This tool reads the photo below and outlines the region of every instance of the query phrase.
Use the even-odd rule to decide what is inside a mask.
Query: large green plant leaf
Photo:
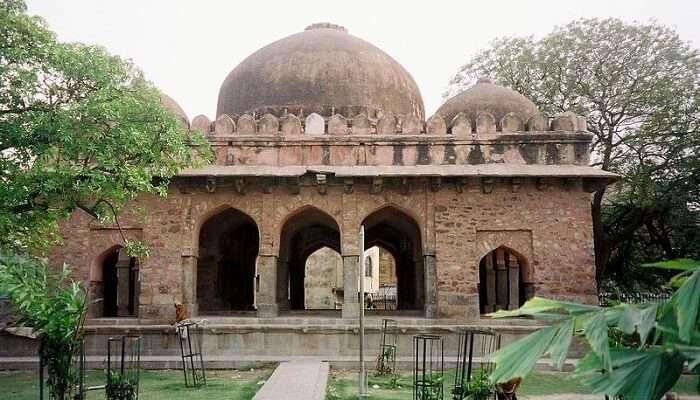
[[[610,353],[613,369],[609,372],[602,373],[603,367],[603,360],[594,353],[590,353],[576,365],[576,376],[595,393],[602,393],[610,395],[621,395],[629,399],[659,400],[666,392],[672,388],[682,372],[684,358],[680,353],[667,351],[663,349],[632,349],[616,350],[612,349]]]
[[[642,267],[651,268],[655,268],[671,270],[688,271],[700,267],[700,260],[696,260],[684,258],[668,260],[650,263],[646,263],[641,265]]]
[[[674,313],[678,328],[678,335],[682,341],[689,343],[694,332],[698,331],[698,313],[700,310],[700,269],[696,269],[684,284],[678,290],[667,303],[664,307],[663,313],[667,316],[670,313]]]
[[[595,311],[601,309],[596,306],[563,301],[559,301],[540,297],[535,297],[527,301],[520,309],[507,311],[501,310],[489,315],[494,318],[504,318],[524,316],[537,317],[552,317],[554,312],[562,312],[574,315]]]
[[[608,326],[604,312],[597,312],[588,319],[584,326],[585,332],[585,336],[589,343],[593,352],[595,352],[600,358],[604,369],[608,370],[612,369],[610,358],[610,352],[608,336]]]
[[[490,378],[495,382],[504,382],[516,377],[523,377],[530,373],[539,359],[546,354],[550,354],[553,363],[560,368],[563,363],[572,340],[574,322],[573,318],[563,322],[546,327],[512,343],[496,352],[493,357],[496,366]]]
[[[655,327],[658,307],[658,304],[645,304],[639,305],[627,304],[622,307],[620,315],[615,323],[624,333],[629,334],[638,333],[640,338],[640,345],[642,346],[646,343],[648,336]]]

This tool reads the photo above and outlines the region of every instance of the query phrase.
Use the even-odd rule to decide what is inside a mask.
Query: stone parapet
[[[437,113],[425,122],[414,115],[394,115],[390,113],[374,112],[375,118],[361,113],[348,117],[335,113],[335,109],[330,109],[328,114],[322,115],[315,112],[305,115],[302,109],[300,116],[284,112],[279,116],[269,112],[258,114],[245,114],[233,116],[221,114],[213,121],[204,115],[198,115],[192,120],[191,128],[211,136],[239,136],[254,135],[258,136],[333,135],[410,135],[451,136],[488,135],[511,133],[538,134],[548,132],[587,132],[586,118],[570,113],[564,113],[553,116],[537,114],[525,120],[516,113],[509,113],[499,120],[489,113],[479,113],[474,119],[460,112],[451,121],[446,121]]]

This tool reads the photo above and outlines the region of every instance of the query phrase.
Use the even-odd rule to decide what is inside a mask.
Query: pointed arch
[[[121,245],[115,244],[106,249],[94,258],[90,266],[88,296],[90,300],[88,314],[93,318],[106,317],[132,317],[137,315],[139,296],[139,263],[137,258],[128,256],[125,250]]]
[[[478,261],[479,291],[479,304],[481,313],[487,313],[502,309],[512,310],[518,308],[533,295],[533,286],[530,281],[525,279],[526,275],[531,277],[530,263],[526,257],[520,252],[504,245],[499,245],[483,255]]]
[[[223,202],[206,210],[197,217],[192,226],[192,248],[197,256],[196,252],[199,247],[199,243],[201,230],[205,223],[206,223],[227,210],[232,209],[242,214],[255,222],[255,218],[250,213],[232,205],[227,202]],[[259,231],[257,235],[261,235]]]
[[[362,223],[365,228],[365,248],[370,248],[374,246],[379,246],[390,252],[395,261],[397,281],[396,285],[397,309],[408,309],[419,310],[424,308],[425,302],[425,263],[423,257],[422,233],[418,221],[408,212],[392,204],[379,207],[364,218]]]
[[[228,205],[223,205],[210,210],[197,224],[197,270],[195,282],[198,307],[202,314],[217,314],[235,311],[253,311],[255,302],[254,279],[260,243],[260,232],[257,224],[251,216],[244,212]]]
[[[285,217],[280,229],[278,276],[277,301],[282,304],[284,308],[288,307],[294,310],[305,310],[305,289],[306,261],[310,255],[322,248],[327,247],[341,254],[341,233],[339,225],[333,216],[314,206],[308,205],[295,210]]]

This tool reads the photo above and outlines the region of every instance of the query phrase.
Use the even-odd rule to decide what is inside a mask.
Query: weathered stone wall
[[[393,257],[390,252],[383,248],[379,246],[379,281],[380,285],[391,285],[396,284],[397,277],[396,279],[395,261]]]
[[[343,285],[342,272],[342,257],[335,251],[327,247],[323,247],[315,252],[307,259],[304,284],[305,294],[305,307],[308,309],[332,309],[341,308],[342,302],[342,298],[338,298],[336,294],[336,289],[342,289]]]
[[[126,223],[126,235],[144,239],[150,247],[150,257],[141,261],[139,317],[168,319],[175,315],[173,303],[182,302],[191,305],[196,310],[196,266],[199,228],[209,218],[228,207],[233,207],[251,217],[257,224],[260,234],[260,248],[258,260],[259,287],[256,295],[258,308],[274,301],[275,282],[280,278],[274,268],[279,250],[281,228],[290,216],[312,205],[334,219],[340,230],[342,255],[349,268],[358,254],[357,233],[362,222],[368,215],[386,206],[394,207],[416,222],[421,232],[422,252],[427,261],[417,260],[421,265],[435,261],[436,280],[426,273],[426,280],[436,288],[436,316],[460,318],[476,318],[478,313],[478,264],[481,257],[498,246],[507,246],[527,259],[527,280],[534,284],[535,294],[589,300],[595,296],[592,232],[590,218],[590,194],[583,190],[581,180],[534,180],[521,179],[516,187],[508,179],[494,179],[487,190],[475,179],[468,180],[461,193],[448,184],[436,189],[425,179],[416,179],[411,192],[405,193],[388,183],[380,192],[372,193],[369,183],[357,183],[349,193],[342,184],[331,182],[324,195],[316,187],[302,183],[297,195],[283,185],[266,186],[251,183],[242,195],[225,186],[211,193],[202,187],[172,187],[167,198],[145,196],[136,203],[146,211],[142,224]],[[53,250],[52,259],[55,263],[66,262],[73,266],[75,276],[86,281],[98,279],[96,272],[101,256],[122,242],[117,230],[98,226],[86,215],[79,211],[61,225],[66,244]]]

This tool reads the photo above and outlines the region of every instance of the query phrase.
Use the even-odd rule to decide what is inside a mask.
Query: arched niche
[[[522,254],[506,246],[499,246],[482,257],[479,262],[479,305],[481,314],[502,310],[511,310],[519,308],[526,301],[533,296],[533,286],[529,279],[531,275],[529,262]]]
[[[90,269],[89,297],[90,301],[88,314],[93,318],[136,317],[138,312],[140,282],[139,284],[139,263],[137,258],[128,256],[125,249],[119,245],[115,245],[101,253],[93,262]]]

